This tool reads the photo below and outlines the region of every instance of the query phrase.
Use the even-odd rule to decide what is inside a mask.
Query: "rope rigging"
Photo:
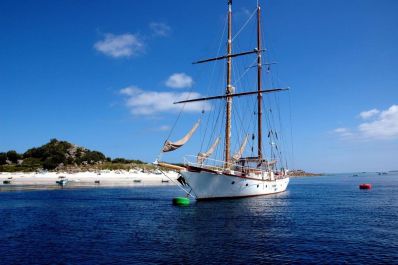
[[[280,106],[283,102],[278,95],[269,95],[264,93],[261,105],[264,112],[263,120],[265,120],[265,130],[264,134],[268,136],[268,145],[266,136],[263,141],[259,139],[257,144],[255,141],[258,128],[255,117],[260,115],[257,112],[257,102],[256,97],[250,96],[245,99],[235,100],[233,102],[231,125],[231,133],[233,141],[227,145],[231,147],[231,151],[238,150],[239,147],[246,135],[252,135],[251,140],[248,145],[251,151],[251,157],[258,156],[268,160],[276,159],[281,168],[286,164],[287,168],[287,160],[282,154],[287,150],[284,133],[283,114]],[[223,131],[226,124],[225,99],[223,100],[215,100],[211,107],[211,110],[205,113],[206,105],[203,101],[201,117],[203,117],[203,125],[199,130],[201,135],[199,152],[209,149],[217,138],[221,136],[221,142],[226,141],[226,137]],[[256,81],[254,73],[250,71],[258,64],[256,58],[244,61],[239,61],[242,59],[234,59],[231,64],[231,68],[233,79],[229,84],[233,84],[234,91],[231,93],[244,92],[254,86],[248,80]],[[217,61],[211,64],[209,78],[207,78],[208,83],[204,92],[210,94],[215,85],[220,90],[225,91],[225,85],[216,85],[226,83],[226,66],[224,60]],[[265,58],[261,63],[265,82],[264,81],[263,90],[267,87],[279,87],[278,71],[275,76],[272,65],[275,64],[271,59],[270,49],[266,49]],[[258,9],[256,8],[231,39],[235,42],[256,14]],[[224,38],[227,31],[228,16],[226,16],[222,33],[220,40],[218,44],[217,57],[219,57]],[[186,103],[184,103],[181,108],[166,140],[169,140],[174,131],[177,124],[180,119]],[[223,157],[222,144],[216,146],[213,154],[217,157]],[[290,126],[291,148],[293,158],[293,131]],[[289,112],[290,124],[292,121],[290,92],[289,95]],[[263,30],[261,27],[261,40],[265,45]],[[216,71],[216,68],[220,63],[224,66],[217,68],[223,70]],[[192,88],[190,88],[187,99],[192,94]],[[237,62],[244,63],[246,67],[242,67]],[[239,48],[239,41],[233,45]],[[256,151],[261,150],[261,154],[256,154]],[[248,111],[251,115],[245,115]]]

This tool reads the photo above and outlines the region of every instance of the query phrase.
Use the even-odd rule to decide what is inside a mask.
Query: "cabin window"
[[[259,188],[259,184],[258,183],[257,188]]]

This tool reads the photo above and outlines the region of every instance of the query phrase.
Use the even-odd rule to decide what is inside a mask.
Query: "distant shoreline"
[[[288,174],[291,177],[307,177],[322,176],[326,174],[321,173],[314,173],[308,172],[301,170],[291,170],[293,171],[289,171]]]
[[[142,185],[156,185],[173,184],[178,177],[177,173],[172,171],[166,172],[166,177],[162,172],[158,171],[144,172],[136,170],[99,170],[101,171],[89,172],[79,172],[75,173],[61,172],[42,172],[38,173],[34,172],[0,172],[0,187],[11,186],[61,186],[60,180],[64,180],[66,186],[70,185],[77,186],[84,186],[88,187],[93,186],[119,186]]]

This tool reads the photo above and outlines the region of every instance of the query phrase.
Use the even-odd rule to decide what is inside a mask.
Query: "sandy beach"
[[[137,170],[131,170],[127,171],[123,170],[102,170],[95,172],[81,172],[77,173],[57,172],[42,172],[38,173],[34,172],[16,172],[12,173],[4,172],[0,172],[0,186],[19,186],[23,185],[36,186],[44,186],[59,185],[55,182],[63,179],[67,179],[67,185],[80,186],[118,186],[141,185],[171,185],[178,178],[178,174],[175,172],[165,172],[166,174],[171,180],[168,179],[165,175],[160,172],[144,172]]]

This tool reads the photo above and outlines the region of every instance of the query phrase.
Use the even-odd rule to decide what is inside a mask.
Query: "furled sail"
[[[234,161],[236,161],[240,159],[246,147],[248,139],[248,135],[246,135],[245,138],[242,143],[238,151],[234,154],[232,158],[233,158]]]
[[[202,152],[198,154],[197,158],[197,162],[199,163],[203,163],[204,160],[208,158],[208,157],[212,155],[212,154],[215,150],[220,140],[220,137],[217,137],[217,138],[213,144],[212,145],[207,152]]]
[[[189,141],[192,136],[199,126],[200,122],[200,119],[199,119],[188,133],[181,139],[175,142],[172,142],[168,140],[165,143],[163,147],[162,152],[168,152],[173,151],[179,148]]]
[[[257,166],[271,166],[271,167],[275,165],[277,162],[276,160],[273,160],[269,161],[263,161]]]

